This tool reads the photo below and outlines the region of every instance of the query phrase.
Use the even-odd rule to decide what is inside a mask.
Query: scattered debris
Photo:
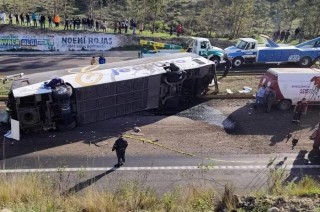
[[[244,85],[243,89],[238,91],[240,93],[251,93],[252,89],[251,87],[245,86]]]
[[[137,127],[134,127],[133,130],[136,134],[137,133],[141,131],[141,129]]]
[[[226,89],[226,92],[229,94],[233,94],[232,90],[230,89]]]

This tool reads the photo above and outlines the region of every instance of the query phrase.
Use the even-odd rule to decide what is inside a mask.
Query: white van
[[[272,86],[276,92],[278,108],[281,110],[289,110],[292,104],[294,105],[303,98],[306,98],[309,104],[313,105],[320,104],[320,91],[319,93],[320,85],[320,70],[315,68],[270,68],[263,76],[260,81],[260,86],[264,84],[268,86]]]

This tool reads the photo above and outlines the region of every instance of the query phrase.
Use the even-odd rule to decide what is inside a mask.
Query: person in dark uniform
[[[127,139],[126,141],[121,134],[120,134],[118,139],[115,142],[113,146],[112,151],[116,150],[117,160],[118,158],[118,164],[114,165],[118,167],[124,164],[125,162],[125,152],[128,145]]]
[[[229,71],[232,67],[232,64],[230,60],[227,56],[228,55],[224,55],[224,59],[226,62],[225,63],[225,67],[223,75],[223,77],[226,77],[227,76]]]

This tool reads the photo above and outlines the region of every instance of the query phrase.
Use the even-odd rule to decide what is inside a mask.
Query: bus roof
[[[13,85],[12,89],[14,97],[20,97],[52,92],[50,91],[52,90],[43,88],[44,81],[49,81],[54,78],[61,78],[66,82],[70,84],[75,88],[79,88],[89,86],[126,80],[144,77],[166,73],[163,67],[164,64],[170,63],[174,63],[183,69],[193,69],[203,67],[201,66],[213,65],[213,62],[195,54],[189,53],[178,53],[174,54],[152,57],[112,63],[101,65],[95,65],[82,67],[78,67],[70,69],[38,73],[36,74],[26,75],[26,80],[28,80],[28,85],[25,86]]]

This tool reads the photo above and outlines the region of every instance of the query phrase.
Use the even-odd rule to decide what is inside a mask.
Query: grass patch
[[[176,189],[160,197],[152,188],[145,186],[138,182],[132,181],[119,186],[114,192],[107,191],[97,191],[92,188],[88,188],[87,190],[80,193],[71,193],[67,195],[63,195],[65,187],[64,182],[40,174],[29,174],[27,175],[13,175],[9,177],[0,176],[0,208],[8,208],[14,211],[67,211],[71,212],[75,211],[109,211],[113,212],[122,211],[210,211],[214,210],[214,202],[215,192],[211,189],[202,187],[188,186],[182,189]]]
[[[69,189],[68,178],[60,177],[55,178],[42,174],[31,174],[21,175],[17,174],[8,176],[4,175],[0,176],[0,208],[8,208],[14,211],[66,211],[70,212],[87,211],[109,211],[113,212],[122,211],[219,211],[226,209],[229,211],[236,209],[239,211],[246,211],[241,208],[237,208],[238,200],[232,186],[225,186],[225,190],[221,196],[218,196],[212,188],[195,185],[189,185],[182,188],[178,187],[160,196],[155,190],[136,181],[131,181],[118,186],[114,191],[106,190],[98,191],[90,187],[78,193],[71,192],[66,194],[65,191]],[[269,195],[280,196],[313,196],[320,193],[320,184],[311,177],[306,177],[296,184],[290,183],[288,184],[282,183],[286,176],[282,170],[272,171],[270,179],[272,183],[268,192]],[[267,202],[259,201],[253,211],[264,211],[271,207],[271,203]],[[262,194],[256,195],[257,199],[262,199]],[[77,179],[81,181],[84,179]]]
[[[0,96],[7,96],[9,92],[12,82],[12,80],[10,80],[5,82],[1,81],[0,82]],[[0,77],[1,79],[1,75]]]
[[[276,170],[271,172],[271,184],[269,192],[270,195],[289,196],[296,196],[300,197],[307,196],[311,196],[320,195],[320,185],[319,181],[316,180],[310,176],[306,176],[296,183],[288,182],[288,183],[284,180],[289,176],[282,170]]]
[[[223,95],[228,94],[226,89],[230,89],[234,94],[240,94],[239,91],[239,90],[243,90],[243,86],[247,86],[253,89],[252,90],[248,95],[252,95],[256,93],[261,76],[228,76],[224,78],[219,78],[218,76],[219,85],[219,89],[220,93],[219,94]]]

